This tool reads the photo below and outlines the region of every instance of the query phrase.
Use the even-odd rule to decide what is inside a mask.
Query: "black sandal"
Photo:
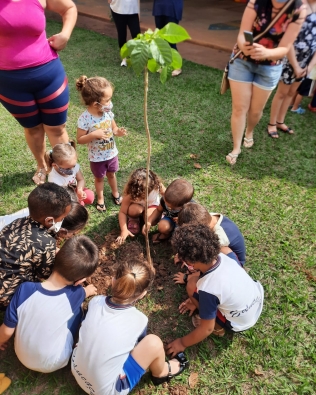
[[[189,367],[189,362],[186,358],[184,353],[180,352],[174,356],[174,359],[177,359],[180,363],[180,367],[178,372],[174,374],[171,373],[171,366],[169,361],[167,361],[168,367],[168,375],[166,376],[160,377],[156,377],[151,375],[151,380],[154,385],[157,386],[166,382],[168,382],[174,377],[180,375],[183,371]]]
[[[112,195],[112,199],[115,205],[119,205],[120,206],[122,202],[122,198],[120,194],[119,195],[117,198],[113,196],[113,193]]]
[[[278,129],[284,133],[291,134],[291,135],[294,134],[294,131],[289,127],[285,129],[280,128],[282,127],[277,126],[277,130]],[[279,123],[281,122],[277,122],[278,125],[283,125],[284,123],[285,122]]]
[[[96,206],[96,208],[98,211],[103,213],[106,212],[107,208],[106,208],[105,204],[101,204],[97,203]]]
[[[279,138],[279,134],[278,134],[277,130],[272,132],[269,132],[269,130],[267,127],[267,132],[270,137],[275,139],[278,138]],[[276,126],[276,124],[272,124],[268,123],[269,126]]]

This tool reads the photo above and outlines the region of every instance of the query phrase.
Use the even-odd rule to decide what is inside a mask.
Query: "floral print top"
[[[119,154],[116,146],[112,129],[112,120],[114,119],[114,115],[111,111],[102,113],[104,114],[100,117],[96,117],[91,114],[87,110],[78,118],[78,128],[87,131],[87,135],[88,134],[98,129],[105,129],[107,133],[106,139],[95,139],[87,144],[88,148],[88,159],[92,162],[100,162],[112,159]]]
[[[0,233],[0,308],[6,307],[9,303],[19,285],[25,281],[34,282],[38,282],[42,279],[48,278],[51,273],[51,269],[55,259],[56,249],[56,240],[50,235],[45,227],[33,219],[29,216],[15,220],[4,228]]]
[[[274,25],[257,43],[260,44],[269,49],[276,48],[281,40],[289,24],[298,20],[303,6],[302,0],[295,0],[285,13],[284,13]],[[272,17],[273,6],[271,0],[255,0],[254,5],[254,9],[257,15],[253,24],[252,30],[254,38],[264,31],[273,18]],[[261,60],[255,60],[241,53],[238,58],[258,64],[269,65],[275,65],[280,64],[282,59],[276,61],[267,59]],[[236,43],[233,50],[233,54],[236,54],[239,50],[238,46]],[[252,8],[252,3],[249,2],[247,6]]]

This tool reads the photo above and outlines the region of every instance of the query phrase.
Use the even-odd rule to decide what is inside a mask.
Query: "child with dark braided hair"
[[[132,172],[125,187],[123,198],[119,214],[119,221],[121,232],[120,236],[117,238],[117,242],[122,243],[129,236],[133,237],[140,232],[140,219],[145,214],[145,198],[146,176],[146,168],[139,168]],[[164,194],[165,189],[159,177],[154,172],[150,170],[149,175],[148,204],[148,217],[152,214],[155,209],[160,205],[160,195]]]

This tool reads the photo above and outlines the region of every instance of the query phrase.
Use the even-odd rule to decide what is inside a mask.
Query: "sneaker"
[[[292,109],[290,110],[292,113],[303,114],[307,111],[306,110],[300,107],[299,107],[295,110]]]
[[[127,67],[127,60],[128,59],[124,58],[121,63],[121,66]]]

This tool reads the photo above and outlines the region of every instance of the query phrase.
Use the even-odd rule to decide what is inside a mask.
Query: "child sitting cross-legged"
[[[5,313],[4,322],[0,328],[0,349],[4,349],[8,340],[15,332],[15,352],[21,363],[29,369],[45,373],[52,372],[67,365],[72,352],[74,339],[76,338],[79,326],[83,317],[81,305],[85,298],[97,294],[96,289],[92,284],[84,288],[79,284],[84,282],[85,278],[92,275],[98,264],[98,248],[87,236],[76,236],[71,239],[67,240],[56,256],[52,274],[45,282],[23,282],[15,293]]]
[[[194,193],[194,188],[189,182],[183,179],[176,179],[166,188],[164,195],[160,200],[160,204],[152,213],[149,217],[147,225],[148,230],[159,221],[158,226],[158,233],[154,235],[152,240],[153,244],[157,244],[170,238],[177,224],[179,214],[185,204],[191,201]],[[144,235],[146,231],[146,227],[144,224],[143,231]]]
[[[69,143],[56,144],[52,150],[46,152],[45,157],[47,168],[49,173],[48,177],[48,181],[64,187],[72,186],[76,192],[79,201],[81,205],[92,204],[94,200],[94,193],[85,187],[85,181],[79,165],[77,162],[77,155],[74,141]]]
[[[71,363],[72,372],[79,386],[88,394],[117,395],[127,395],[139,381],[148,367],[151,372],[151,380],[156,385],[161,384],[180,374],[189,365],[183,353],[175,354],[175,358],[165,363],[165,354],[163,344],[159,337],[152,334],[146,335],[148,318],[134,306],[136,302],[145,296],[154,276],[154,272],[152,268],[143,262],[130,260],[119,264],[112,280],[112,296],[97,296],[90,301],[87,315],[80,329],[79,336],[79,341],[73,352]]]
[[[0,309],[5,310],[18,286],[25,281],[29,281],[33,282],[48,278],[51,273],[52,266],[54,262],[56,251],[56,241],[51,232],[55,234],[60,230],[63,220],[69,213],[71,209],[71,199],[69,194],[66,189],[53,183],[45,183],[38,186],[32,191],[28,197],[28,202],[29,216],[17,219],[3,228],[0,233]]]
[[[146,179],[146,168],[139,168],[132,172],[126,185],[124,191],[123,198],[119,214],[119,222],[121,230],[121,235],[116,239],[120,243],[124,242],[129,235],[133,237],[140,232],[140,218],[144,217],[145,207]],[[152,213],[159,205],[160,201],[160,195],[163,195],[165,189],[159,177],[151,170],[149,171],[148,194],[148,218]]]
[[[237,262],[226,255],[220,252],[220,245],[218,236],[207,225],[197,225],[193,224],[177,228],[172,239],[173,248],[180,258],[195,269],[201,272],[200,277],[190,276],[186,287],[189,298],[180,305],[179,309],[182,314],[189,310],[191,316],[195,309],[199,309],[199,317],[193,316],[193,323],[196,328],[191,333],[168,344],[167,353],[173,355],[184,350],[188,347],[198,343],[210,335],[224,336],[226,330],[234,332],[240,332],[248,329],[255,325],[262,311],[264,295],[263,286],[258,282],[253,280]]]

